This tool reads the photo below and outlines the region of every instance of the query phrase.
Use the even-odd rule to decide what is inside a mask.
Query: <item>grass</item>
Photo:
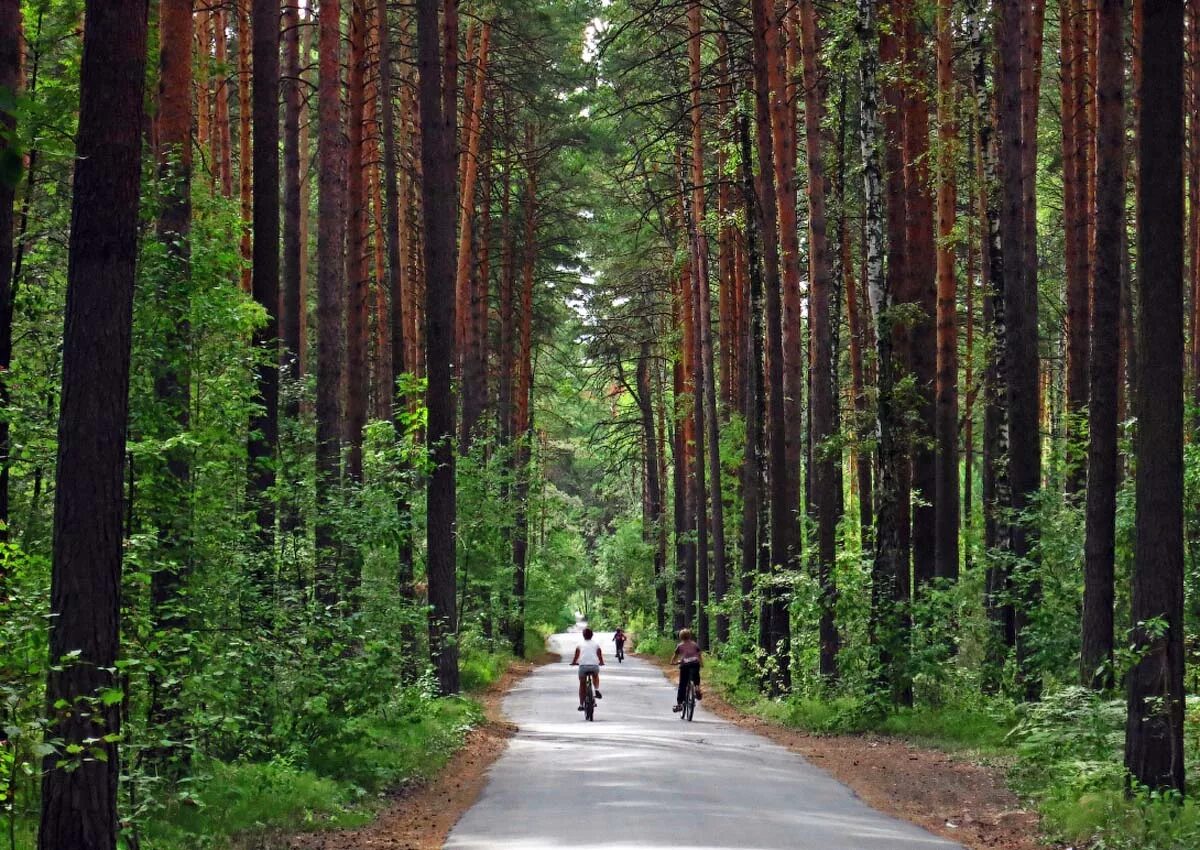
[[[347,828],[369,823],[386,790],[433,778],[460,747],[468,731],[484,720],[482,705],[466,696],[436,699],[413,690],[381,712],[345,719],[333,734],[310,745],[302,758],[254,762],[211,762],[200,765],[186,793],[147,819],[138,836],[142,850],[233,850],[274,847],[273,838],[296,832]],[[513,658],[464,646],[460,671],[464,691],[480,691],[497,681],[505,673]]]

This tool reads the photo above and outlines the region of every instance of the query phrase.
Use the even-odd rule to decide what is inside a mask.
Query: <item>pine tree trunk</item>
[[[933,447],[936,434],[937,302],[937,263],[935,239],[934,200],[930,190],[929,121],[927,50],[918,31],[917,10],[912,0],[899,0],[896,11],[903,34],[902,63],[909,81],[903,88],[903,146],[905,203],[905,297],[897,299],[917,305],[920,313],[907,329],[909,340],[909,362],[919,397],[916,413],[919,423],[910,448],[913,503],[911,510],[913,589],[925,587],[936,573],[936,453]]]
[[[827,678],[837,677],[839,640],[835,617],[837,594],[834,573],[836,562],[837,526],[840,519],[838,492],[837,459],[828,442],[835,434],[834,411],[835,400],[836,352],[833,344],[834,306],[832,297],[833,273],[827,234],[826,196],[826,177],[821,146],[824,86],[821,79],[816,9],[813,0],[801,0],[799,8],[803,78],[809,220],[809,262],[810,288],[809,319],[813,344],[811,411],[814,464],[813,509],[817,518],[817,575],[820,588],[820,674]]]
[[[1088,457],[1086,500],[1087,504],[1080,675],[1083,686],[1104,689],[1113,683],[1115,522],[1118,451],[1117,393],[1119,350],[1119,317],[1123,258],[1121,234],[1125,227],[1124,145],[1125,121],[1123,104],[1124,0],[1101,0],[1099,8],[1097,147],[1096,246],[1092,286]]]
[[[1088,405],[1088,366],[1090,342],[1089,293],[1089,247],[1087,243],[1087,190],[1083,150],[1086,138],[1084,92],[1086,51],[1082,43],[1084,22],[1081,0],[1065,0],[1061,14],[1061,96],[1063,172],[1064,251],[1066,279],[1066,388],[1068,459],[1066,486],[1069,493],[1078,493],[1086,485],[1086,468],[1070,449],[1079,438],[1079,421]]]
[[[954,238],[957,195],[955,164],[956,136],[952,22],[952,0],[939,0],[937,12],[938,151],[937,333],[936,438],[935,511],[936,515],[935,578],[957,581],[959,570],[959,524],[960,520],[958,432],[958,360],[956,250]]]
[[[1131,620],[1134,624],[1135,665],[1128,675],[1128,716],[1126,728],[1125,765],[1135,782],[1157,789],[1184,791],[1184,719],[1183,399],[1182,395],[1184,238],[1183,205],[1183,3],[1144,3],[1141,45],[1142,77],[1138,92],[1138,172],[1141,188],[1138,216],[1138,370],[1135,399],[1138,424],[1136,439],[1136,511]]]
[[[349,447],[346,462],[346,479],[352,484],[362,481],[364,432],[367,419],[367,394],[369,379],[367,356],[369,328],[368,324],[367,219],[367,197],[364,183],[366,36],[368,26],[366,0],[352,0],[349,14],[347,98],[348,173],[347,194],[348,231],[346,249],[346,272],[349,297],[346,310],[347,346],[344,437]]]
[[[1038,315],[1036,281],[1027,266],[1024,177],[1026,140],[1023,134],[1020,83],[1027,51],[1022,41],[1024,7],[1020,0],[1001,0],[997,32],[997,122],[1000,176],[1000,225],[1003,254],[1004,295],[1007,344],[1005,371],[1007,409],[1010,424],[1008,461],[1011,490],[1009,525],[1013,554],[1025,573],[1015,582],[1021,597],[1015,608],[1018,677],[1026,699],[1037,699],[1041,684],[1033,669],[1032,636],[1025,631],[1040,594],[1032,560],[1036,555],[1037,528],[1033,521],[1022,515],[1032,506],[1041,481],[1039,410]]]
[[[466,139],[459,220],[459,251],[456,276],[456,295],[459,309],[464,310],[458,321],[462,328],[462,354],[464,358],[463,393],[463,418],[460,437],[460,449],[464,454],[468,452],[483,411],[486,394],[486,363],[480,361],[480,354],[485,350],[475,336],[479,331],[477,285],[472,285],[476,264],[472,263],[474,253],[471,248],[475,238],[475,219],[474,210],[482,143],[482,115],[484,111],[491,24],[486,22],[480,34],[472,86],[472,100],[467,118]],[[489,228],[489,222],[480,214],[479,230]]]
[[[252,122],[252,97],[251,93],[253,73],[251,61],[252,52],[251,47],[250,7],[253,0],[234,0],[237,19],[238,73],[238,107],[239,182],[241,209],[240,251],[244,265],[241,274],[241,288],[249,295],[252,291],[252,264],[253,260],[251,234],[253,211],[251,126]]]
[[[120,701],[79,712],[72,708],[118,686],[113,670],[119,656],[124,476],[133,298],[136,262],[148,9],[144,0],[88,0],[84,20],[79,119],[76,142],[59,420],[50,606],[49,656],[53,664],[47,675],[46,702],[50,723],[46,734],[87,754],[72,771],[58,766],[58,753],[45,757],[38,850],[114,850],[117,844],[117,794],[120,765],[116,740],[121,734]]]
[[[278,353],[279,319],[280,246],[279,94],[280,0],[253,0],[253,158],[253,254],[252,289],[254,299],[265,312],[267,319],[254,333],[254,347],[273,349],[273,356],[258,366],[256,400],[262,407],[252,418],[249,450],[251,502],[257,507],[256,518],[262,541],[269,546],[274,542],[275,506],[269,493],[275,482],[275,459],[278,440],[279,386]],[[269,578],[265,570],[260,578]]]
[[[317,274],[316,467],[317,476],[316,545],[317,568],[315,578],[317,601],[326,606],[335,604],[339,597],[339,562],[333,522],[340,485],[341,448],[343,437],[341,426],[341,390],[345,353],[345,230],[346,152],[340,93],[342,88],[340,66],[340,0],[319,0],[318,169],[318,197]]]
[[[428,449],[432,465],[428,486],[427,509],[427,567],[430,605],[429,624],[430,650],[442,695],[459,691],[455,582],[455,398],[453,390],[453,366],[455,359],[455,303],[454,299],[456,178],[455,171],[455,107],[457,80],[457,35],[445,39],[449,48],[444,57],[439,45],[438,0],[416,0],[421,135],[423,232],[426,280]],[[448,0],[445,31],[457,33],[454,0]]]
[[[14,283],[14,246],[15,180],[0,181],[0,408],[7,410],[10,403],[10,391],[7,378],[11,366]],[[0,91],[16,96],[21,84],[21,6],[19,0],[0,0]],[[6,415],[0,422],[0,541],[9,540],[9,493],[11,449],[10,424]],[[16,130],[16,113],[11,105],[0,106],[0,156],[5,153]],[[7,567],[0,567],[0,598],[6,598],[5,590]]]
[[[776,673],[767,684],[773,692],[790,688],[790,616],[785,597],[776,580],[796,567],[798,527],[796,513],[799,506],[795,477],[799,464],[789,464],[787,416],[788,408],[785,399],[783,317],[779,271],[779,218],[775,183],[772,179],[776,172],[772,139],[771,72],[778,50],[777,29],[768,0],[753,0],[753,63],[756,112],[757,154],[760,175],[758,199],[763,251],[768,377],[768,444],[771,577],[765,590],[769,618],[766,624],[766,645],[762,647],[776,663]],[[791,361],[799,357],[798,347]],[[794,427],[801,420],[795,416]]]
[[[215,63],[221,74],[216,84],[213,140],[214,146],[213,159],[216,164],[220,190],[223,197],[231,198],[233,194],[232,163],[232,132],[229,105],[231,94],[229,87],[228,40],[228,27],[227,12],[222,5],[214,9],[215,51]]]
[[[514,496],[516,505],[512,550],[514,574],[513,591],[515,612],[512,627],[512,643],[517,657],[523,657],[525,650],[526,577],[528,554],[528,495],[533,433],[532,429],[531,402],[533,374],[532,327],[534,278],[537,256],[537,217],[538,189],[534,131],[531,126],[526,129],[527,177],[524,223],[523,266],[520,306],[519,353],[514,429],[517,442]]]
[[[300,145],[301,121],[304,105],[304,82],[300,79],[301,67],[300,24],[298,0],[284,0],[283,19],[283,96],[284,100],[283,137],[283,209],[282,231],[283,241],[281,295],[279,310],[280,344],[280,370],[287,380],[294,381],[300,378],[301,314],[305,307],[301,299],[302,285],[302,259],[306,246],[301,239],[301,211],[304,204],[301,179],[302,169]],[[282,414],[285,419],[295,420],[299,413],[299,394],[289,391]]]

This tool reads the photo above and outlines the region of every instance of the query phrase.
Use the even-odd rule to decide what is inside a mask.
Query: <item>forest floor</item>
[[[972,850],[1043,850],[1048,846],[1041,837],[1039,814],[1025,806],[1006,785],[1004,765],[982,763],[963,753],[951,753],[892,737],[873,734],[841,735],[819,735],[754,716],[732,705],[710,685],[705,687],[703,703],[713,713],[745,729],[765,737],[804,757],[844,784],[871,807],[910,822]],[[673,679],[673,669],[657,656],[639,653]]]
[[[449,833],[465,811],[473,805],[486,783],[486,771],[503,752],[516,727],[504,718],[501,707],[504,696],[514,685],[540,665],[559,661],[558,656],[548,653],[532,661],[515,661],[501,678],[475,697],[484,707],[486,722],[468,732],[462,746],[433,780],[396,790],[373,822],[359,829],[298,835],[290,838],[285,846],[291,850],[435,850],[442,847]]]

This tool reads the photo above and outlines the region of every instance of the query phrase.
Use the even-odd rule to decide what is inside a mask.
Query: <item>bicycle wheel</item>
[[[694,719],[694,715],[696,703],[695,688],[694,682],[689,682],[686,700],[683,713],[686,715],[686,719],[689,723]]]
[[[596,701],[594,691],[594,687],[589,678],[586,692],[584,716],[586,721],[593,721]]]

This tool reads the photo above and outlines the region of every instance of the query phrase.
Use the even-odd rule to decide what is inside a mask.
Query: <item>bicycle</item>
[[[697,700],[696,695],[696,687],[695,682],[689,679],[686,688],[685,697],[680,714],[680,719],[689,722],[693,720]]]
[[[617,643],[616,656],[618,661],[623,663],[623,660],[625,655],[623,645],[624,647],[624,643]]]
[[[596,703],[594,684],[591,676],[589,674],[586,680],[584,704],[584,717],[585,721],[593,721]]]

